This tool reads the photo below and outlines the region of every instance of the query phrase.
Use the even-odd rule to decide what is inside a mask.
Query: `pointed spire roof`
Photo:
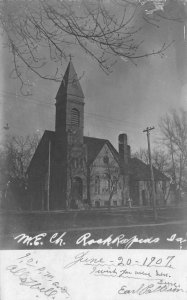
[[[72,95],[77,97],[84,98],[84,96],[77,74],[75,70],[71,58],[70,61],[68,65],[65,73],[63,79],[56,96],[56,100],[59,101],[62,96],[65,95]]]

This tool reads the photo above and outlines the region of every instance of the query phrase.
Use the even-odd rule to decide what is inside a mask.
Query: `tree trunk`
[[[89,207],[91,207],[91,203],[90,190],[90,170],[88,166],[87,171],[87,200]]]
[[[111,203],[113,195],[113,190],[110,194],[108,204],[108,208],[110,211],[111,207]]]

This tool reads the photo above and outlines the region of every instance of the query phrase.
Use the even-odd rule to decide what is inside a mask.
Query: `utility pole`
[[[51,141],[49,141],[48,157],[48,174],[47,189],[47,211],[49,211],[49,207],[50,195],[50,181],[51,173],[50,175],[51,171]]]
[[[172,177],[172,182],[174,182],[174,188],[175,200],[177,204],[179,199],[178,196],[179,196],[177,192],[177,185],[176,174],[176,170],[174,158],[174,152],[173,145],[171,137],[170,138],[170,144],[171,152],[172,164],[173,170],[172,174],[173,172]]]
[[[157,215],[156,202],[155,187],[154,176],[152,162],[151,152],[150,141],[150,131],[156,128],[153,127],[148,127],[142,131],[147,133],[148,150],[149,159],[150,169],[151,176],[152,190],[152,201],[153,209],[154,219],[156,222],[157,218]]]

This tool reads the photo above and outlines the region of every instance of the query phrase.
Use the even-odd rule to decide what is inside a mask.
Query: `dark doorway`
[[[146,194],[145,190],[142,190],[142,202],[143,206],[146,206],[147,204]]]
[[[132,205],[135,206],[139,206],[139,181],[131,180],[130,181],[130,197],[133,201]]]
[[[95,201],[95,205],[98,209],[100,206],[100,202],[99,201]],[[108,202],[108,201],[107,200],[107,202]]]
[[[72,195],[71,208],[78,208],[78,202],[81,201],[82,201],[83,195],[83,186],[82,179],[79,177],[75,177],[74,179],[73,177],[72,191]]]

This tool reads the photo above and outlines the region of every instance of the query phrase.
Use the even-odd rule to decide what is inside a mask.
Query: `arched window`
[[[109,161],[109,158],[106,154],[103,158],[103,162],[108,165]]]
[[[108,173],[105,173],[103,179],[103,185],[102,183],[103,188],[103,192],[109,192],[110,190],[110,177]]]
[[[118,181],[116,176],[113,176],[113,192],[116,193],[117,193],[117,185]]]
[[[99,176],[96,176],[95,179],[95,192],[96,194],[100,194],[100,180]]]
[[[74,107],[71,111],[71,125],[74,126],[79,127],[80,123],[80,115],[79,111],[75,108]]]

